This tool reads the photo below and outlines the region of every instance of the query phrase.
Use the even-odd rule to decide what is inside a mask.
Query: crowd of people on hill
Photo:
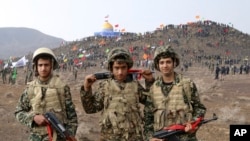
[[[59,48],[55,49],[55,52],[59,65],[58,71],[65,71],[67,70],[76,72],[74,68],[86,70],[91,67],[95,67],[104,68],[107,62],[107,53],[112,49],[118,47],[123,47],[128,48],[135,62],[135,67],[144,67],[153,69],[153,63],[152,58],[154,50],[158,47],[167,44],[171,44],[181,55],[183,62],[180,66],[182,71],[186,71],[193,63],[197,62],[201,63],[205,62],[211,71],[215,71],[217,65],[220,69],[220,73],[224,74],[223,68],[229,68],[231,74],[244,73],[248,74],[249,68],[248,62],[244,62],[243,58],[237,60],[230,53],[227,57],[235,60],[229,64],[226,62],[231,59],[224,59],[221,55],[226,47],[220,46],[220,42],[225,42],[229,35],[235,32],[229,25],[216,23],[211,21],[199,21],[201,22],[191,23],[184,25],[167,25],[160,30],[157,30],[153,32],[147,32],[143,34],[123,33],[121,37],[117,38],[101,37],[87,37],[78,41],[74,41],[62,44]],[[188,40],[191,38],[203,37],[204,41],[209,36],[218,38],[222,38],[224,39],[213,44],[210,40],[205,43],[205,47],[219,47],[220,52],[210,52],[206,49],[182,48],[186,46],[181,46],[182,42],[182,38]],[[1,64],[0,70],[3,77],[2,81],[5,82],[5,76],[10,75],[11,68],[5,68],[8,70],[3,69],[4,64]],[[27,77],[25,80],[25,84],[31,75],[30,74],[31,66],[30,64],[24,69],[27,73]],[[31,53],[27,57],[31,62]],[[12,79],[8,80],[15,80],[14,75]],[[219,74],[218,71],[214,75]]]

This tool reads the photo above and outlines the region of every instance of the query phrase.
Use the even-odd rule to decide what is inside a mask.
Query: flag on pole
[[[26,63],[28,60],[27,61],[24,55],[23,57],[16,62],[12,62],[12,66],[15,67],[21,67],[26,65]]]
[[[105,52],[108,53],[109,52],[109,48],[107,48]]]
[[[197,15],[195,17],[197,20],[201,18],[199,17],[201,16]]]
[[[109,15],[106,15],[104,18],[107,19],[105,18],[109,18]]]
[[[4,66],[4,69],[8,67],[8,63],[7,62]]]

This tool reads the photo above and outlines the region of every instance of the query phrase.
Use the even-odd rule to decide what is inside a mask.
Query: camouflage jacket
[[[16,109],[14,113],[17,120],[18,121],[31,129],[38,126],[33,120],[33,119],[35,115],[36,114],[32,113],[32,108],[31,101],[29,97],[28,91],[29,87],[27,87],[21,95],[21,96],[17,104]],[[71,135],[75,136],[78,124],[76,111],[75,110],[75,105],[73,104],[71,95],[70,91],[70,87],[67,85],[66,84],[64,88],[65,102],[65,108],[67,124],[63,126],[70,132]],[[44,141],[48,139],[48,136],[41,136],[35,133],[32,133],[31,131],[30,140],[33,141]],[[46,96],[46,88],[42,87],[41,88],[43,92],[45,92],[44,96],[45,95]],[[49,80],[46,82],[37,81],[41,84],[47,84]],[[60,140],[60,137],[57,138]]]
[[[153,103],[153,97],[154,93],[151,88],[149,93],[149,97],[147,99],[145,103],[144,114],[144,118],[145,122],[144,127],[144,135],[145,135],[147,140],[149,140],[152,136],[155,131],[154,126],[154,114],[156,111],[155,106]],[[187,96],[184,95],[184,102],[187,103],[187,102],[192,104],[191,105],[193,109],[192,116],[192,120],[194,120],[198,117],[200,116],[204,116],[206,112],[206,110],[205,106],[201,103],[195,83],[194,84],[191,80],[190,86],[191,84],[191,90],[190,88],[191,94],[190,102],[187,97]],[[153,85],[155,85],[161,87],[162,94],[166,97],[168,96],[168,94],[171,90],[171,88],[163,82],[162,77],[160,77],[156,79]],[[180,141],[185,140],[195,141],[197,140],[194,132],[193,134],[185,134],[178,137],[182,140]],[[182,77],[180,74],[175,73],[175,79],[172,85],[178,85],[182,80],[181,81]]]
[[[96,92],[92,92],[92,90],[90,91],[86,91],[84,90],[84,86],[81,87],[80,92],[81,99],[82,103],[82,105],[87,113],[96,113],[102,110],[104,107],[103,102],[104,104],[104,95],[106,94],[101,93],[101,88],[102,90],[104,80],[103,82],[100,82]],[[143,105],[146,102],[147,96],[150,88],[154,81],[151,82],[145,81],[145,89],[138,81],[138,92],[140,101]],[[117,83],[118,85],[120,84],[118,83]]]
[[[147,94],[149,91],[150,86],[152,85],[154,81],[150,82],[145,81],[145,84],[146,88],[145,88],[137,81],[127,81],[120,83],[119,83],[115,80],[111,78],[112,79],[106,80],[105,80],[99,83],[99,86],[96,92],[89,91],[85,91],[83,85],[80,91],[80,93],[82,104],[86,113],[96,113],[100,111],[102,111],[101,117],[99,122],[101,127],[101,140],[104,141],[133,141],[142,140],[143,136],[142,134],[143,134],[141,129],[135,130],[142,127],[142,119],[138,120],[138,123],[133,124],[135,127],[131,129],[127,135],[127,130],[126,130],[120,134],[112,130],[116,128],[111,120],[113,126],[104,126],[108,124],[103,124],[103,119],[105,119],[107,111],[112,107],[109,108],[108,104],[110,101],[105,100],[105,96],[107,99],[107,96],[112,99],[112,103],[113,102],[117,99],[114,94],[112,88],[111,83],[116,85],[120,88],[122,92],[128,85],[134,84],[132,85],[137,84],[137,85],[134,90],[137,91],[132,93],[128,94],[121,92],[121,93],[120,95],[126,99],[129,98],[128,96],[134,95],[139,98],[139,103],[144,104],[146,100]],[[124,114],[124,120],[130,120],[133,116],[129,117],[125,116],[128,114],[131,115],[134,111],[140,110],[136,108],[128,113],[123,113],[122,114],[122,110],[120,111],[119,111],[119,106],[123,104],[122,100],[120,104],[116,109],[118,108],[117,113],[121,113],[122,116]],[[131,104],[131,106],[138,103],[131,103],[132,101],[127,102]],[[119,114],[115,116],[119,119],[120,118],[120,114]],[[137,127],[137,126],[140,121],[141,125],[141,126]],[[121,109],[128,108],[126,107],[120,107]],[[118,122],[120,126],[123,123],[119,122]],[[108,90],[104,89],[108,87]],[[109,106],[116,104],[114,103]],[[138,132],[140,132],[139,136]]]

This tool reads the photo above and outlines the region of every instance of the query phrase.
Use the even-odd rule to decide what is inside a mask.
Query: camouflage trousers
[[[4,84],[7,82],[6,77],[7,76],[2,76],[3,85]]]
[[[193,134],[183,134],[179,136],[175,136],[176,139],[180,139],[177,141],[198,141],[195,135],[195,133]],[[171,141],[171,140],[170,139],[170,141]]]
[[[132,131],[135,129],[131,129],[131,131],[129,132],[120,132],[120,134],[114,134],[112,129],[102,129],[100,137],[100,141],[143,141],[143,138],[142,133],[138,133]]]

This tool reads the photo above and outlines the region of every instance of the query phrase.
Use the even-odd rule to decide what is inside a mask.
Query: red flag
[[[130,53],[133,53],[133,47],[132,46],[130,47],[129,48]]]
[[[144,59],[146,60],[148,58],[148,54],[144,53],[143,58]]]
[[[226,55],[230,55],[232,53],[228,50],[226,50],[225,53]]]
[[[115,26],[116,28],[119,27],[119,24],[116,24]]]
[[[103,18],[109,18],[109,15],[107,15]]]
[[[160,39],[159,45],[162,46],[163,45],[163,41],[161,40]]]
[[[74,45],[71,50],[74,51],[78,50],[77,49],[77,46],[75,45]]]

